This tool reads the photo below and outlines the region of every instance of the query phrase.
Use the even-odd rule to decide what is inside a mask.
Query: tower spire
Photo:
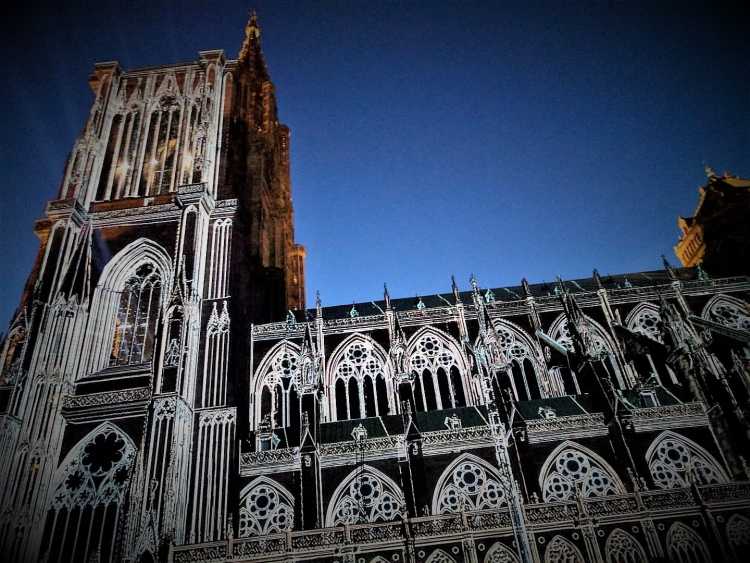
[[[257,13],[252,11],[245,28],[245,32],[246,36],[241,50],[238,56],[240,63],[248,65],[252,67],[261,75],[267,78],[268,74],[261,48],[260,35],[260,29],[257,22]]]

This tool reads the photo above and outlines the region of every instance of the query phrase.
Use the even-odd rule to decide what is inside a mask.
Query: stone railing
[[[384,451],[402,446],[403,440],[403,435],[384,437],[367,439],[360,443],[353,441],[346,441],[319,445],[318,450],[319,454],[324,457],[328,456],[352,454],[364,452]]]
[[[495,534],[507,535],[512,533],[510,515],[506,506],[498,509],[454,514],[425,516],[411,519],[379,522],[273,534],[265,536],[229,539],[225,541],[171,547],[169,560],[175,563],[190,563],[223,561],[229,553],[236,559],[252,561],[277,560],[285,552],[288,561],[293,553],[304,554],[305,559],[314,557],[315,552],[322,557],[337,552],[345,546],[362,545],[364,553],[368,544],[396,544],[410,540],[433,543],[436,536],[449,536],[491,531]],[[575,501],[528,504],[522,506],[528,531],[573,528],[585,517],[604,522],[607,517],[615,519],[641,519],[646,512],[676,511],[700,514],[702,509],[690,487],[670,490],[646,491]],[[707,505],[733,502],[748,506],[750,499],[750,482],[697,486],[698,494]],[[584,515],[580,512],[579,501],[583,507]]]
[[[708,420],[704,405],[698,402],[684,404],[632,409],[632,422],[634,429],[638,432],[670,429],[676,427],[699,426],[708,425]]]
[[[63,400],[63,408],[68,409],[109,405],[141,401],[148,401],[151,396],[150,388],[137,388],[120,391],[104,392],[78,396],[66,396]]]
[[[564,439],[575,439],[607,434],[607,429],[604,423],[604,416],[601,412],[592,414],[567,416],[549,419],[529,420],[526,424],[529,442],[534,443]]]

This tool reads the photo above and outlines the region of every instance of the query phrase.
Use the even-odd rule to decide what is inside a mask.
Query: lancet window
[[[279,484],[265,477],[260,477],[245,488],[241,496],[239,516],[239,537],[259,536],[274,533],[281,533],[291,529],[294,522],[294,500],[291,494]]]
[[[677,563],[710,563],[712,560],[706,546],[700,537],[686,526],[680,522],[676,522],[671,527],[667,535],[667,550],[671,560]]]
[[[489,549],[485,559],[485,563],[521,563],[516,553],[500,542],[496,543]]]
[[[352,524],[395,520],[401,516],[402,512],[401,502],[402,494],[397,485],[389,478],[378,470],[366,465],[362,465],[351,473],[339,486],[334,493],[328,511],[326,520],[329,527],[341,525],[347,523]]]
[[[625,489],[613,470],[605,461],[592,452],[572,442],[565,442],[559,446],[548,458],[543,467],[540,478],[540,482],[545,502],[565,501],[573,499],[576,488],[580,488],[583,498],[601,497],[614,494],[624,493]]]
[[[299,398],[296,387],[299,383],[300,375],[300,355],[301,351],[298,345],[285,340],[276,345],[268,354],[259,368],[255,386],[256,392],[256,427],[265,420],[277,427],[287,426],[299,422]]]
[[[668,431],[664,433],[653,442],[646,455],[649,464],[649,468],[656,487],[662,489],[669,489],[689,486],[690,479],[696,480],[700,483],[724,483],[728,481],[727,475],[713,457],[704,449],[693,442],[677,434]]]
[[[494,327],[502,350],[510,364],[510,372],[512,379],[513,390],[517,400],[539,399],[543,396],[540,390],[538,374],[542,372],[532,342],[516,328],[501,321],[494,321]]]
[[[414,335],[408,347],[411,369],[415,376],[413,385],[415,405],[418,411],[438,410],[466,406],[465,386],[462,377],[465,372],[464,363],[458,348],[449,336],[429,327]]]
[[[458,513],[462,508],[466,511],[474,511],[498,508],[506,503],[505,495],[501,485],[499,473],[486,462],[470,454],[464,454],[452,463],[443,473],[437,484],[433,501],[433,514]]]
[[[229,359],[229,335],[230,321],[226,301],[224,301],[222,310],[220,315],[215,301],[206,331],[206,348],[203,374],[202,397],[202,407],[223,405],[225,401],[227,372]]]
[[[605,550],[607,563],[647,563],[647,558],[645,552],[639,542],[629,534],[618,528],[617,527],[610,535],[606,543]]]
[[[584,563],[584,559],[578,549],[566,539],[558,535],[553,538],[548,545],[545,554],[545,563]]]
[[[703,317],[712,320],[730,328],[747,331],[750,330],[750,309],[747,304],[737,299],[724,295],[720,295],[715,297],[708,303],[703,312]]]
[[[0,365],[0,387],[7,385],[12,385],[22,378],[22,360],[25,341],[25,331],[21,328],[16,328],[5,338],[5,348]]]
[[[336,420],[343,420],[386,415],[392,411],[393,407],[389,398],[392,394],[389,390],[391,386],[387,361],[385,352],[370,338],[356,333],[341,344],[331,359],[330,380],[334,390],[332,401],[332,412],[336,413]]]
[[[97,200],[117,199],[129,195],[128,189],[136,172],[137,149],[141,126],[141,112],[137,105],[116,115],[112,119],[109,138],[105,152],[97,190]]]
[[[120,517],[128,489],[129,475],[136,453],[133,442],[113,424],[105,423],[83,440],[68,456],[61,466],[57,476],[57,487],[54,491],[47,520],[46,535],[50,547],[45,560],[50,562],[85,561],[94,560],[108,563],[115,561],[115,545]]]
[[[213,225],[211,240],[211,255],[210,268],[207,299],[224,297],[228,295],[229,264],[231,236],[232,220],[230,218],[217,220]]]
[[[177,161],[176,157],[181,114],[179,102],[175,96],[170,94],[162,97],[156,108],[151,114],[147,131],[144,165],[139,188],[140,195],[156,195],[171,191],[172,180],[175,175]]]
[[[626,319],[626,325],[635,332],[639,333],[662,343],[662,323],[658,308],[654,305],[649,303],[643,303],[634,308]]]
[[[134,364],[145,362],[151,359],[154,343],[155,329],[159,313],[162,283],[161,277],[152,264],[146,263],[138,267],[134,274],[125,282],[120,298],[116,319],[116,325],[111,349],[110,366]]]

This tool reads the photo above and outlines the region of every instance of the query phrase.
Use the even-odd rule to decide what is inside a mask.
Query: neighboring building
[[[679,226],[683,233],[679,243],[675,248],[675,252],[684,267],[700,266],[713,275],[723,275],[750,274],[750,181],[726,174],[718,177],[707,167],[708,184],[704,187],[699,188],[700,198],[693,217],[685,218],[678,216]]]
[[[747,409],[750,396],[750,277],[710,278],[695,268],[640,273],[504,288],[460,290],[416,299],[384,299],[347,306],[304,308],[304,248],[294,242],[289,177],[288,130],[277,122],[273,88],[263,62],[254,16],[238,61],[226,61],[221,51],[202,52],[198,62],[124,71],[115,63],[97,64],[91,82],[96,97],[88,124],[74,147],[58,200],[49,203],[36,231],[43,243],[20,305],[0,351],[0,557],[7,562],[306,561],[349,563],[581,563],[741,561],[750,544],[750,498]]]

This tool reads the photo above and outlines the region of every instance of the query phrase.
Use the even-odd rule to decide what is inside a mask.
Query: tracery
[[[261,421],[266,419],[273,423],[275,427],[288,426],[299,419],[299,398],[296,387],[299,383],[300,371],[300,358],[301,350],[298,345],[287,340],[283,340],[270,350],[259,367],[255,383],[255,420],[256,428]]]
[[[443,473],[437,483],[433,500],[433,514],[440,514],[458,513],[462,508],[467,511],[474,511],[498,508],[506,503],[505,494],[500,483],[499,473],[486,462],[471,454],[463,454],[450,465]]]
[[[336,420],[343,420],[386,415],[393,411],[393,406],[389,400],[391,383],[387,357],[382,348],[369,337],[359,334],[354,334],[341,343],[331,358],[329,374],[329,387],[332,391],[330,399],[332,404],[331,412],[336,412]]]
[[[641,303],[632,310],[628,315],[626,319],[625,324],[632,330],[659,342],[663,342],[661,318],[658,307],[650,303]]]
[[[545,502],[565,501],[573,499],[576,488],[580,488],[583,498],[601,497],[625,492],[623,485],[610,466],[596,454],[572,442],[567,441],[560,445],[548,458],[543,467],[540,477],[540,482]]]
[[[510,364],[509,368],[514,392],[517,400],[523,400],[538,399],[542,397],[540,386],[539,376],[543,371],[542,365],[539,361],[531,340],[518,329],[507,322],[495,320],[493,326],[498,337],[498,342],[507,360]]]
[[[410,341],[407,350],[411,369],[415,376],[413,385],[414,391],[415,405],[418,411],[438,410],[457,407],[466,405],[465,387],[462,377],[466,372],[463,360],[456,344],[450,337],[430,327],[426,327],[415,334]]]
[[[161,300],[162,278],[152,263],[147,262],[140,265],[129,279],[125,283],[120,296],[116,318],[109,365],[112,366],[142,363],[150,360],[153,352],[154,339]]]
[[[114,560],[116,535],[121,511],[128,489],[129,473],[137,451],[131,440],[112,423],[104,423],[76,446],[63,463],[56,478],[57,486],[53,494],[47,521],[47,535],[49,542],[48,562],[89,561],[89,557],[98,557],[98,561],[109,562]]]
[[[607,563],[646,563],[647,560],[646,555],[641,545],[631,535],[619,528],[612,532],[607,540],[605,548]]]
[[[557,534],[550,542],[545,553],[545,563],[584,563],[584,560],[579,550],[567,540]]]
[[[513,551],[503,544],[497,541],[489,550],[485,559],[485,563],[519,563],[519,558]]]
[[[672,561],[676,563],[710,563],[712,560],[706,546],[700,537],[681,522],[677,522],[672,525],[667,534],[666,542],[667,544],[667,550]]]
[[[401,516],[402,512],[401,502],[402,494],[398,486],[388,477],[379,471],[367,465],[363,465],[354,470],[342,482],[336,490],[329,505],[326,521],[328,526],[338,526],[348,522],[349,524],[384,521],[392,521]]]
[[[750,330],[750,310],[747,304],[735,298],[724,295],[718,295],[709,301],[703,311],[703,317],[716,322],[733,329],[746,331]]]
[[[661,434],[652,444],[646,454],[650,471],[656,487],[662,489],[668,489],[688,486],[691,479],[704,483],[724,483],[728,481],[727,475],[712,456],[707,451],[688,439],[675,433],[667,431]]]
[[[241,495],[239,518],[239,537],[246,537],[284,532],[292,528],[294,521],[294,500],[291,494],[279,484],[265,477],[259,477],[245,488]]]

